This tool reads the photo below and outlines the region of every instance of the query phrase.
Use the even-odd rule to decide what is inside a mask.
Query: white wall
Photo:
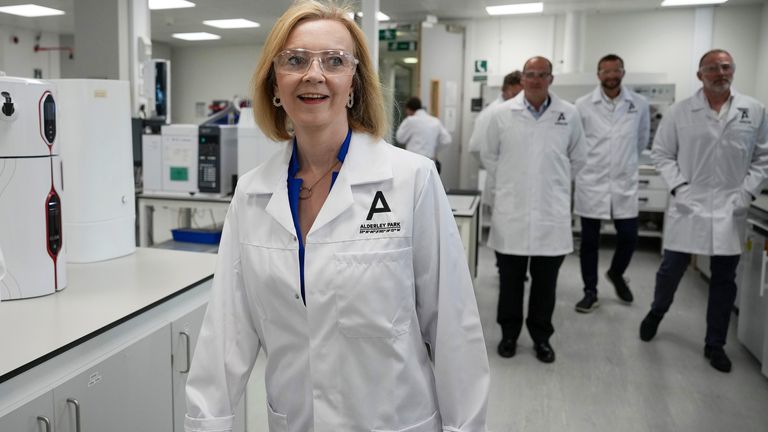
[[[249,46],[173,48],[171,53],[172,87],[172,123],[198,123],[204,119],[209,104],[215,99],[232,100],[234,96],[249,97],[251,76],[254,71],[262,47],[254,45]],[[196,103],[204,103],[205,111],[203,116],[197,116]]]
[[[754,97],[758,76],[762,80],[766,80],[766,75],[757,74],[758,57],[761,52],[759,41],[761,30],[761,21],[762,9],[766,9],[766,6],[757,5],[749,7],[716,8],[714,19],[713,48],[723,48],[731,53],[737,66],[733,85],[740,92]],[[700,87],[698,80],[696,88]]]
[[[41,69],[43,78],[48,79],[60,78],[60,53],[56,51],[35,52],[34,47],[36,43],[36,31],[6,26],[0,26],[0,71],[4,71],[9,76],[33,78],[35,68]],[[56,47],[60,45],[58,34],[48,33],[41,33],[41,38],[39,43],[40,47]],[[18,43],[14,44],[11,40],[13,36],[18,37]]]
[[[755,74],[756,78],[755,89],[755,97],[768,106],[768,79],[765,78],[768,77],[768,5],[764,5],[762,13],[760,31],[757,54],[757,64]],[[737,73],[741,73],[740,65]]]

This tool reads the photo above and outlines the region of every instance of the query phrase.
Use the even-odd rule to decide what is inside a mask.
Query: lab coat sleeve
[[[762,115],[758,117],[760,122],[757,131],[756,141],[752,156],[750,167],[743,183],[743,188],[754,197],[760,196],[763,181],[768,177],[768,115],[764,106],[762,109]]]
[[[677,160],[678,148],[679,144],[675,122],[673,120],[674,116],[674,112],[669,115],[663,117],[656,132],[651,153],[651,157],[656,169],[660,174],[671,192],[677,187],[689,181],[683,177]]]
[[[438,142],[439,146],[443,146],[442,147],[450,145],[452,141],[452,137],[448,131],[442,123],[440,123],[440,130],[438,138]]]
[[[410,138],[412,133],[411,128],[411,116],[404,118],[400,124],[396,132],[396,138],[397,142],[404,145],[408,142]]]
[[[640,114],[639,128],[637,136],[638,136],[638,155],[644,151],[648,145],[650,134],[650,108],[648,104],[643,97],[642,102],[644,103],[641,105]]]
[[[580,171],[586,165],[586,139],[583,128],[581,116],[576,112],[576,117],[572,123],[573,125],[568,150],[568,155],[571,165],[571,180],[575,179]]]
[[[482,143],[484,142],[489,119],[488,110],[486,109],[479,114],[476,118],[471,136],[469,142],[469,152],[477,154],[481,151]]]
[[[438,404],[444,432],[485,432],[490,373],[485,343],[468,265],[455,220],[435,167],[431,165],[425,183],[417,197],[414,211],[413,242],[414,268],[417,312],[420,329],[424,339],[431,349]]]
[[[487,173],[488,181],[495,185],[496,183],[496,172],[500,156],[501,146],[500,138],[501,132],[498,118],[500,111],[495,110],[487,114],[487,123],[484,125],[480,144],[480,156],[481,162]]]
[[[217,265],[210,299],[198,340],[186,386],[187,414],[185,420],[185,431],[190,432],[215,431],[231,431],[233,424],[234,410],[243,394],[250,373],[260,349],[260,340],[254,326],[242,277],[238,233],[236,194],[228,211],[219,248]]]

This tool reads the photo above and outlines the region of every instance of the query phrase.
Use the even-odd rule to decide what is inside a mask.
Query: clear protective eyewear
[[[735,72],[735,64],[729,63],[716,63],[714,64],[703,65],[700,69],[701,72],[707,74],[716,73],[720,72],[726,74]]]
[[[599,70],[599,74],[604,76],[609,75],[620,75],[625,72],[623,68],[616,68],[614,69],[601,69]]]
[[[315,51],[303,49],[289,49],[281,52],[273,60],[276,73],[303,75],[308,72],[314,59],[318,60],[321,71],[326,75],[353,75],[359,62],[352,54],[342,50],[325,50]]]
[[[539,72],[530,71],[526,72],[522,73],[523,78],[527,80],[542,79],[547,79],[551,76],[551,72]]]

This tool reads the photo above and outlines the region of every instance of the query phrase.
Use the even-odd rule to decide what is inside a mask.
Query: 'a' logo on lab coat
[[[381,191],[377,191],[372,202],[369,212],[367,216],[366,220],[370,221],[373,217],[375,213],[383,213],[392,212],[382,192]],[[378,204],[382,204],[379,208]]]
[[[564,113],[562,112],[560,112],[555,122],[556,125],[563,125],[567,126],[568,124]]]
[[[392,220],[390,215],[389,220],[380,222],[366,223],[361,224],[359,231],[360,234],[380,234],[394,232],[400,232],[401,228],[400,222]],[[367,216],[366,221],[371,221],[376,213],[391,213],[392,212],[382,192],[377,190],[374,197],[369,211]]]

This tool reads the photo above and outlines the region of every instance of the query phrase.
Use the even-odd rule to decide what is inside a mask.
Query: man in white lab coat
[[[516,342],[522,328],[525,272],[530,271],[531,285],[526,325],[533,341],[537,359],[548,364],[555,360],[555,353],[548,340],[555,331],[552,323],[558,272],[566,254],[573,250],[571,227],[571,180],[584,164],[584,136],[580,119],[575,107],[547,91],[553,80],[551,62],[543,57],[533,57],[526,62],[522,74],[524,91],[516,97],[493,108],[481,150],[482,161],[496,185],[493,214],[488,246],[495,250],[500,277],[500,290],[497,319],[502,329],[502,339],[497,352],[503,357],[512,357],[516,352]]]
[[[405,145],[406,150],[420,154],[434,160],[439,174],[441,166],[437,158],[438,147],[446,146],[452,143],[452,137],[443,125],[439,119],[429,114],[424,110],[420,99],[416,97],[412,97],[405,103],[405,109],[407,116],[401,123],[396,133],[396,138],[398,142]]]
[[[711,255],[711,274],[706,318],[707,324],[704,353],[714,368],[722,372],[731,371],[731,362],[724,350],[731,312],[736,294],[735,275],[741,252],[746,223],[746,215],[751,202],[761,191],[761,185],[768,175],[768,117],[765,106],[752,98],[738,93],[731,88],[735,67],[732,56],[726,51],[717,49],[707,52],[700,60],[697,76],[703,85],[693,96],[673,106],[661,122],[654,141],[652,156],[657,169],[670,189],[671,197],[666,215],[664,231],[664,256],[656,276],[654,299],[650,310],[640,325],[640,339],[648,342],[655,336],[660,322],[671,305],[675,291],[690,261],[690,254]]]
[[[582,279],[584,283],[584,297],[575,306],[576,311],[584,313],[591,312],[599,306],[597,293],[598,277],[598,255],[601,220],[613,220],[617,235],[616,248],[606,277],[614,286],[617,296],[626,303],[633,302],[633,295],[623,275],[629,265],[637,243],[638,231],[638,202],[639,156],[648,144],[650,128],[649,106],[644,97],[621,85],[625,73],[623,60],[615,54],[608,54],[598,61],[597,74],[600,83],[595,90],[577,100],[576,105],[582,120],[587,142],[587,163],[575,180],[574,213],[581,217],[581,235],[580,260]]]
[[[514,97],[521,92],[523,88],[521,83],[522,75],[520,71],[516,70],[504,76],[501,92],[498,97],[494,100],[479,113],[475,120],[472,134],[469,141],[469,151],[480,161],[480,151],[492,110],[492,108]],[[492,206],[492,199],[494,186],[490,177],[486,176],[485,184],[483,190],[481,199],[484,205]]]

